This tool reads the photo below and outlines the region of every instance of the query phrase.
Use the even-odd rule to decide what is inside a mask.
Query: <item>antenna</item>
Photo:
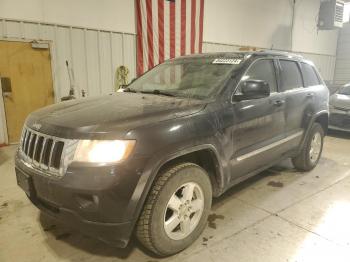
[[[72,68],[70,68],[68,61],[67,59],[66,62],[66,66],[69,78],[70,84],[69,95],[61,98],[61,101],[64,101],[76,99],[75,95],[75,91],[74,86],[75,86],[74,81],[74,73]]]
[[[74,96],[75,92],[74,86],[75,88],[74,78],[74,74],[73,70],[69,65],[68,60],[66,60],[66,66],[69,78],[70,83],[70,87],[69,94],[70,96]]]

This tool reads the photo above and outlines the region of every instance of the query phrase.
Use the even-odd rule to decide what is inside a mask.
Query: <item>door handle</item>
[[[283,100],[276,100],[276,102],[275,100],[273,104],[276,106],[281,106],[286,102]]]
[[[5,96],[7,94],[11,94],[12,92],[12,90],[11,79],[7,77],[1,77],[0,79],[2,92],[4,95]]]
[[[8,99],[12,100],[12,90],[11,79],[7,77],[1,77],[0,80],[2,92],[3,97]]]
[[[313,98],[314,97],[314,93],[307,93],[306,97],[309,98]]]

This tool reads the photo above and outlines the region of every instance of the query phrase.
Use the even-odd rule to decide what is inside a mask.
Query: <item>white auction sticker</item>
[[[211,63],[216,64],[232,64],[236,65],[240,64],[242,60],[240,59],[225,59],[219,58],[221,59],[216,59]]]

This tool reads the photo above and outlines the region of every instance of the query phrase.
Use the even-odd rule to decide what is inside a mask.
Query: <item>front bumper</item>
[[[346,131],[350,132],[350,113],[349,113],[346,111],[337,110],[333,110],[332,112],[331,110],[329,121],[329,129],[344,131]]]
[[[136,206],[138,205],[139,199],[134,197],[134,193],[137,188],[139,179],[142,174],[141,170],[144,163],[143,158],[133,162],[132,165],[106,166],[95,167],[91,166],[71,165],[64,176],[60,178],[50,177],[29,167],[22,160],[18,153],[15,162],[17,179],[19,183],[19,176],[25,177],[30,183],[31,189],[26,192],[30,200],[42,211],[52,217],[86,234],[99,239],[114,246],[123,247],[127,245],[137,218]]]

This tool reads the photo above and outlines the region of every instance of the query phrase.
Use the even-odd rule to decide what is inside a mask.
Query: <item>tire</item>
[[[309,171],[313,169],[317,164],[321,156],[323,148],[324,135],[324,131],[322,127],[319,123],[314,123],[308,135],[303,148],[299,155],[293,158],[292,157],[292,162],[295,168],[300,171]],[[315,140],[317,136],[318,143],[318,147],[316,149]],[[315,152],[318,151],[318,153]]]
[[[151,189],[138,222],[136,230],[136,235],[141,244],[157,255],[162,257],[171,255],[179,252],[191,245],[200,235],[205,227],[210,210],[212,201],[212,189],[210,180],[206,171],[197,165],[190,163],[181,163],[161,173]],[[175,225],[179,220],[184,220],[171,230],[171,225]]]

